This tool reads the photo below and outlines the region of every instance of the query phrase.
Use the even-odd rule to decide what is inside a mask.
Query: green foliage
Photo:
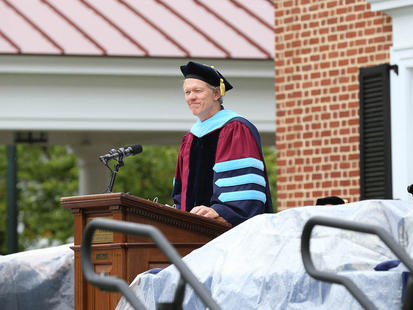
[[[276,202],[277,204],[277,178],[276,157],[276,151],[275,147],[263,147],[263,151],[264,159],[266,164],[266,168],[268,176],[268,180],[270,187],[271,194],[274,211],[278,210],[277,209]]]
[[[78,171],[76,167],[76,159],[74,155],[69,153],[65,147],[61,146],[45,147],[29,145],[18,145],[17,150],[17,187],[18,193],[17,204],[18,212],[19,250],[35,247],[65,243],[73,237],[73,218],[70,212],[61,207],[59,201],[61,197],[76,195],[78,186]],[[0,186],[1,197],[0,202],[0,209],[2,214],[6,214],[6,198],[5,191],[6,167],[1,167],[2,172]],[[1,163],[6,163],[6,147],[0,147]],[[0,249],[2,253],[6,252],[6,240],[1,240]],[[0,234],[5,232],[7,224],[3,220],[0,224]]]
[[[125,167],[121,168],[116,180],[113,192],[128,192],[134,195],[147,199],[152,200],[157,197],[160,203],[172,205],[173,203],[171,196],[174,175],[179,147],[171,146],[144,146],[143,152],[136,156],[125,158]]]
[[[45,245],[49,246],[53,244],[58,244],[67,242],[73,235],[73,216],[69,211],[60,206],[60,198],[66,196],[72,196],[76,194],[78,190],[78,170],[76,167],[76,157],[72,154],[64,146],[42,147],[26,145],[21,145],[17,147],[18,165],[18,191],[19,223],[23,224],[23,230],[19,236],[20,245],[24,248],[30,247],[41,239],[49,241]]]
[[[61,244],[69,242],[73,235],[73,217],[71,213],[60,205],[60,197],[78,195],[78,169],[75,156],[67,147],[61,146],[44,147],[29,145],[21,145],[17,146],[18,170],[19,250],[37,247]],[[113,192],[128,192],[137,196],[152,200],[157,196],[159,202],[172,205],[171,192],[178,151],[179,147],[163,146],[144,146],[144,151],[137,156],[125,158],[125,166],[121,168],[117,177]],[[5,239],[6,231],[6,176],[7,170],[6,147],[0,145],[0,214],[5,215],[0,217],[0,253],[6,253],[6,243]],[[276,203],[276,153],[274,147],[264,147],[263,151],[267,167],[268,175],[274,207]]]

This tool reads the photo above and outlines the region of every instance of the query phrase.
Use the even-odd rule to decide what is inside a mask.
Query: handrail
[[[89,222],[85,228],[81,246],[82,267],[83,273],[87,281],[105,291],[120,291],[135,309],[145,309],[144,305],[138,299],[126,283],[126,282],[119,278],[114,276],[99,275],[95,273],[91,259],[91,245],[93,234],[96,229],[101,229],[109,231],[120,232],[128,234],[137,235],[151,238],[157,246],[169,260],[178,270],[185,281],[190,284],[203,302],[210,310],[220,310],[218,304],[214,301],[205,288],[194,275],[182,260],[180,256],[174,248],[157,228],[149,225],[98,218]]]
[[[353,296],[359,302],[361,306],[368,310],[377,308],[374,305],[358,287],[348,278],[333,273],[317,270],[312,261],[310,251],[310,241],[312,229],[317,225],[343,229],[377,235],[390,249],[405,265],[413,273],[413,261],[403,248],[398,244],[397,244],[389,233],[379,226],[366,224],[320,216],[316,216],[309,219],[305,225],[302,233],[301,242],[301,251],[303,263],[306,270],[313,278],[320,280],[343,285],[348,289]]]

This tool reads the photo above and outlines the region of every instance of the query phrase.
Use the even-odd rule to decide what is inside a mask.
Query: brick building
[[[392,29],[392,17],[382,12],[376,12],[371,9],[371,4],[363,0],[337,0],[321,1],[299,0],[276,0],[275,5],[275,44],[276,136],[278,176],[277,182],[278,210],[299,206],[313,205],[317,198],[332,195],[336,195],[351,201],[360,200],[360,164],[359,69],[390,62],[390,48],[393,44]]]

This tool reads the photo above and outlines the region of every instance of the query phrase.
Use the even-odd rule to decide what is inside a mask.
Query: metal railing
[[[374,305],[367,297],[350,279],[335,273],[328,272],[317,270],[312,262],[310,250],[310,243],[311,233],[314,227],[317,225],[330,227],[377,235],[404,264],[409,269],[412,274],[413,270],[413,261],[403,248],[395,241],[389,233],[379,226],[359,223],[320,216],[316,216],[308,220],[303,229],[301,241],[301,251],[303,263],[306,270],[313,278],[324,281],[340,284],[346,287],[353,296],[360,304],[364,309],[377,309]],[[411,275],[409,278],[405,294],[403,309],[410,309],[413,304],[411,295],[413,292],[413,284],[411,280]]]
[[[158,304],[156,309],[181,309],[184,296],[186,282],[190,285],[203,302],[205,306],[212,310],[220,310],[219,306],[212,298],[205,288],[194,275],[182,260],[178,253],[158,229],[149,225],[97,218],[89,222],[84,231],[81,247],[81,259],[83,273],[87,281],[105,291],[113,292],[117,291],[121,292],[134,309],[147,309],[135,295],[124,280],[114,276],[100,275],[95,273],[91,259],[91,244],[93,235],[95,230],[99,229],[152,238],[157,246],[169,260],[178,270],[180,274],[180,278],[173,302]]]

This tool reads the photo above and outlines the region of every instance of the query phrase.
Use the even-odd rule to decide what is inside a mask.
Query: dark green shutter
[[[388,64],[383,64],[377,66],[365,68],[361,68],[359,74],[360,96],[360,173],[361,199],[392,199],[392,193],[391,145],[390,106],[390,81],[389,72],[392,67]]]

